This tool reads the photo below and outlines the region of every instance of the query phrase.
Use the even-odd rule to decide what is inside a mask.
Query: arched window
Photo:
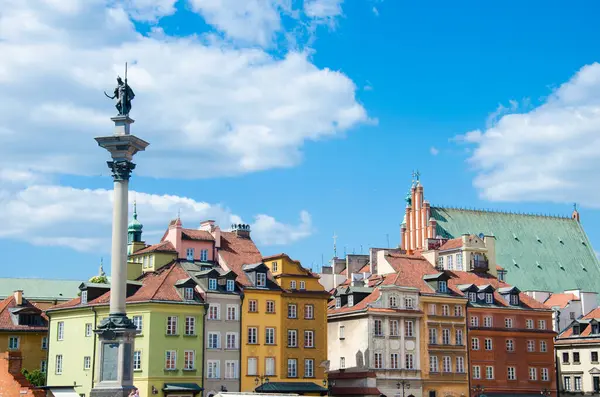
[[[397,306],[397,297],[395,295],[391,295],[390,297],[389,295],[389,307],[392,308],[396,308]]]

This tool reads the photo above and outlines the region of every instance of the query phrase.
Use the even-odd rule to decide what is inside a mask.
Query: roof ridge
[[[519,215],[535,217],[539,217],[559,219],[568,220],[573,220],[570,216],[564,215],[558,215],[535,213],[530,213],[514,211],[489,209],[470,207],[472,208],[465,207],[443,206],[439,206],[431,204],[430,208],[446,209],[463,211],[492,213],[510,215]]]
[[[171,263],[170,268],[166,271],[164,273],[164,277],[151,296],[150,301],[154,298],[165,282],[170,274],[178,263],[175,261]],[[166,265],[163,269],[167,266],[169,266],[170,265]]]

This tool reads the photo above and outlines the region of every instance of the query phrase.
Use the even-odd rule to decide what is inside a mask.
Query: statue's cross
[[[418,178],[420,178],[420,174],[419,170],[415,170],[417,171],[413,171],[412,175],[415,180],[417,181],[421,180]]]

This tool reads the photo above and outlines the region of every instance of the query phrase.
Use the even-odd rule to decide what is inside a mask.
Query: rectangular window
[[[206,249],[202,249],[201,251],[200,260],[204,262],[206,262],[208,259],[208,250]]]
[[[439,372],[438,359],[438,357],[434,356],[430,356],[430,372],[434,372],[433,373]]]
[[[81,303],[82,305],[87,304],[88,291],[87,290],[83,290],[82,292],[81,290]]]
[[[220,377],[220,360],[207,360],[207,378],[212,379],[219,379]]]
[[[91,368],[91,357],[89,356],[84,356],[84,362],[83,364],[84,370],[90,370]]]
[[[479,338],[472,338],[472,342],[471,347],[472,350],[479,350]]]
[[[267,300],[266,303],[266,313],[273,314],[275,313],[275,301],[271,300]]]
[[[345,326],[341,325],[340,325],[338,329],[339,333],[339,339],[341,340],[345,339]]]
[[[187,288],[184,288],[184,299],[188,301],[190,301],[194,300],[194,288],[189,287],[185,287]]]
[[[290,283],[290,289],[291,289],[295,290],[296,288],[296,282],[295,280],[291,280]]]
[[[55,362],[55,372],[57,375],[61,375],[62,374],[63,366],[63,356],[59,354],[60,355],[56,355]]]
[[[399,369],[399,354],[397,353],[392,353],[390,356],[390,368],[393,369]]]
[[[43,350],[47,350],[48,348],[48,338],[49,337],[46,336],[42,337],[41,348]]]
[[[429,304],[429,315],[436,315],[436,304]]]
[[[513,319],[511,318],[505,318],[505,328],[512,328],[513,326]]]
[[[573,352],[573,361],[575,364],[579,364],[580,362],[580,356],[579,352]]]
[[[478,365],[474,365],[472,368],[472,378],[475,379],[480,379],[481,377],[480,366]]]
[[[250,344],[257,344],[258,338],[258,329],[255,327],[249,327],[248,330],[248,339],[247,343]]]
[[[527,351],[530,352],[534,352],[535,350],[535,341],[533,340],[527,340]]]
[[[533,329],[534,327],[534,321],[531,319],[527,319],[526,322],[526,328],[529,329]]]
[[[19,337],[15,336],[10,336],[9,338],[9,342],[8,349],[11,350],[15,350],[19,349],[20,342]]]
[[[506,350],[509,352],[514,352],[515,349],[514,344],[514,340],[512,339],[506,339]]]
[[[297,305],[295,304],[288,304],[288,318],[292,319],[296,319],[297,317]]]
[[[383,368],[383,357],[382,353],[375,353],[374,356],[374,368],[379,369]]]
[[[220,333],[218,332],[208,332],[208,349],[218,349],[221,347],[220,342],[221,338],[220,337]]]
[[[142,332],[143,326],[143,317],[140,315],[135,315],[137,316],[133,316],[132,320],[138,331]]]
[[[177,327],[178,323],[178,317],[174,316],[168,316],[167,319],[166,334],[169,335],[177,335],[178,331]]]
[[[257,358],[253,357],[249,357],[247,361],[247,375],[257,375],[258,373]]]
[[[539,320],[538,323],[538,328],[541,330],[545,330],[546,328],[546,321],[544,320]]]
[[[463,345],[463,330],[461,329],[456,329],[455,333],[456,345]]]
[[[207,315],[208,320],[220,320],[220,305],[218,304],[209,304],[208,313],[208,317]]]
[[[470,302],[475,303],[477,302],[477,294],[474,292],[469,292],[468,294]]]
[[[471,316],[470,319],[470,323],[471,327],[478,327],[479,325],[479,317],[475,316]]]
[[[345,357],[340,357],[340,369],[344,369],[346,368],[345,363]]]
[[[195,351],[191,350],[187,350],[185,351],[184,352],[184,370],[194,370],[195,368]]]
[[[314,360],[312,359],[305,359],[304,362],[304,377],[307,378],[313,378],[314,376]]]
[[[382,320],[377,319],[375,320],[374,321],[374,335],[377,336],[383,336],[382,321]]]
[[[542,368],[541,371],[541,380],[544,381],[549,381],[549,372],[548,368]]]
[[[547,352],[547,345],[546,341],[540,341],[540,352]]]
[[[47,372],[47,361],[45,360],[41,360],[40,365],[40,372],[44,374]]]
[[[413,337],[414,335],[414,322],[411,320],[406,320],[405,323],[405,336],[408,337]]]
[[[490,379],[488,380],[494,379],[494,367],[492,366],[486,366],[486,379]]]
[[[569,362],[569,354],[568,352],[564,352],[562,355],[563,359],[563,363],[568,364]]]
[[[433,344],[433,345],[437,344],[437,329],[433,328],[429,328],[429,344]]]
[[[405,357],[405,368],[408,369],[414,369],[414,355],[412,354],[406,354]]]
[[[493,343],[491,338],[485,338],[484,343],[485,350],[491,351],[492,349],[493,351]]]
[[[438,281],[438,289],[440,293],[447,293],[447,281]]]
[[[443,359],[443,372],[446,373],[452,372],[451,357],[449,356],[444,356]]]
[[[275,260],[274,262],[272,262],[271,270],[273,273],[278,272],[278,264]]]
[[[270,345],[274,345],[275,343],[275,328],[269,327],[268,326],[265,330],[265,344]]]
[[[449,305],[444,304],[443,306],[442,304],[442,315],[445,316],[449,316],[450,314],[450,312]]]
[[[305,281],[301,281],[299,282],[300,290],[305,290],[306,288]]]
[[[530,367],[529,370],[529,380],[536,381],[537,379],[537,369],[532,367]]]
[[[315,347],[314,342],[314,331],[310,330],[306,330],[305,332],[304,330],[304,347],[307,348],[313,348]]]
[[[304,307],[304,318],[307,319],[314,319],[314,305],[310,304],[306,304]]]
[[[405,308],[408,309],[413,309],[414,307],[414,301],[412,297],[406,297],[404,298]]]
[[[90,323],[86,323],[85,326],[85,336],[87,337],[91,337],[93,332],[92,329],[92,324]]]
[[[229,292],[233,292],[235,289],[235,281],[233,280],[227,280],[226,283],[226,290]]]
[[[488,304],[492,304],[494,303],[493,294],[491,293],[486,293],[486,303]]]
[[[462,252],[456,254],[456,269],[460,271],[464,270],[463,269],[463,256]]]
[[[266,357],[265,360],[265,375],[272,376],[276,375],[275,370],[275,358],[273,357]]]
[[[462,357],[456,357],[456,372],[459,373],[464,373],[465,369],[464,364],[464,358]]]
[[[337,308],[337,309],[341,308],[341,297],[336,297],[335,300],[335,308]]]
[[[264,273],[256,273],[257,281],[257,286],[261,287],[265,287],[266,285],[266,274]]]
[[[253,312],[253,313],[257,312],[257,306],[258,308],[257,301],[255,300],[249,300],[248,303],[248,312]]]
[[[348,295],[347,302],[348,307],[353,307],[354,303],[354,298],[353,300],[354,296],[352,295]]]
[[[448,329],[444,328],[443,330],[442,328],[442,344],[447,345],[451,344],[450,343],[450,329]]]
[[[591,362],[596,363],[598,362],[598,352],[596,351],[592,351],[591,354]]]
[[[296,378],[297,376],[297,359],[288,359],[288,378]]]
[[[133,370],[135,371],[139,371],[143,368],[140,367],[142,366],[141,359],[141,352],[140,350],[136,350],[135,352],[134,350],[133,363]]]
[[[191,336],[196,334],[195,330],[196,322],[196,318],[192,316],[186,316],[185,325],[185,335]]]
[[[188,261],[193,261],[194,259],[194,248],[187,248],[186,251],[186,257]]]
[[[493,324],[493,317],[491,316],[485,316],[484,319],[484,327],[489,328],[491,328]]]
[[[399,336],[399,324],[398,320],[390,320],[389,324],[390,326],[390,336]]]
[[[447,270],[454,270],[454,263],[453,265],[454,256],[452,255],[448,255],[447,258]]]
[[[227,320],[230,321],[238,321],[239,319],[238,313],[239,313],[238,307],[240,306],[236,305],[227,305]]]
[[[507,379],[510,380],[516,380],[516,368],[514,367],[508,367],[507,370]]]
[[[226,360],[225,363],[225,378],[228,379],[237,379],[238,377],[238,361],[236,360]]]
[[[297,347],[297,330],[288,330],[288,347]]]
[[[176,351],[172,350],[168,350],[166,351],[165,360],[165,369],[168,370],[175,370],[176,368],[176,355],[177,355]]]
[[[57,323],[57,340],[61,341],[64,340],[64,323],[65,322],[61,321]],[[61,359],[62,361],[62,357],[61,355]]]
[[[238,339],[238,333],[236,332],[227,332],[226,335],[226,349],[230,349],[230,350],[239,348]]]
[[[209,284],[208,289],[212,291],[217,290],[217,279],[211,278],[209,280]]]
[[[463,310],[462,306],[458,305],[455,305],[454,308],[454,316],[458,317],[462,317],[463,315]]]
[[[563,379],[563,383],[565,391],[571,391],[571,378],[568,376],[564,376]]]

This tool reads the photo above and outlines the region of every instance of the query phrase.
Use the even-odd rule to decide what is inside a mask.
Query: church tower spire
[[[133,218],[128,226],[128,255],[129,255],[145,246],[142,240],[142,233],[143,225],[139,222],[138,218],[137,209],[137,204],[134,200],[133,209]]]

